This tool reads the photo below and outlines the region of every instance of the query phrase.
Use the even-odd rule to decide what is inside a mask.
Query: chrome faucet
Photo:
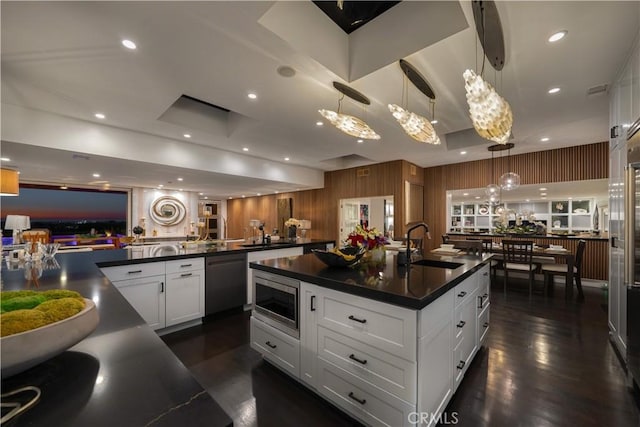
[[[407,245],[407,250],[406,255],[407,259],[407,263],[411,264],[411,244],[410,235],[412,231],[418,228],[422,227],[425,229],[425,233],[428,239],[431,239],[429,228],[427,224],[423,222],[419,222],[415,223],[406,224],[409,226],[406,233]]]

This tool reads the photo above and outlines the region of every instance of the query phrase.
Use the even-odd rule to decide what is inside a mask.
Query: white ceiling
[[[347,37],[316,7],[309,1],[264,2],[11,2],[1,2],[2,71],[2,156],[12,158],[2,166],[19,168],[24,181],[87,184],[96,169],[110,185],[177,188],[223,197],[318,187],[320,171],[400,159],[404,159],[423,167],[489,158],[488,143],[462,131],[447,144],[447,134],[471,129],[462,76],[464,69],[476,67],[477,42],[470,2],[403,2]],[[506,66],[497,76],[487,62],[484,75],[510,103],[514,117],[512,154],[599,142],[608,140],[608,93],[587,96],[588,88],[614,82],[626,60],[640,27],[640,1],[597,1],[538,2],[497,2],[505,37]],[[436,94],[436,130],[444,142],[440,147],[420,144],[407,137],[388,112],[387,103],[402,103],[403,75],[396,60],[404,57],[428,79]],[[343,102],[343,112],[363,117],[383,139],[360,143],[329,125],[317,126],[319,108],[337,109],[338,94],[331,82],[344,82],[372,99],[367,110],[349,100]],[[167,111],[183,93],[222,107],[231,113],[207,115],[194,110]],[[409,85],[409,108],[419,114],[429,116],[426,97]],[[546,40],[552,33],[568,29],[568,37],[553,45]],[[138,49],[131,52],[120,45],[123,37],[136,41]],[[276,72],[280,66],[292,67],[297,73],[287,79]],[[366,158],[359,163],[335,159],[353,154]],[[549,87],[561,87],[557,95],[546,94]],[[92,116],[97,110],[107,115],[104,121]],[[82,142],[72,132],[82,125]],[[246,97],[251,90],[259,95],[255,101]]]

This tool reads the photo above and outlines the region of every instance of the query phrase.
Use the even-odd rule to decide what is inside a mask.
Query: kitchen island
[[[59,288],[73,290],[94,301],[100,317],[96,330],[86,338],[65,352],[28,370],[2,380],[3,393],[29,385],[39,387],[43,394],[36,405],[7,424],[11,426],[31,425],[88,426],[176,426],[229,426],[233,421],[194,379],[188,370],[169,349],[122,294],[101,271],[99,267],[140,266],[150,263],[167,262],[271,250],[271,247],[246,247],[236,244],[222,247],[208,247],[184,249],[176,245],[147,245],[118,250],[58,254],[55,258],[58,268],[45,270],[37,281],[25,279],[25,270],[10,262],[3,265],[1,277],[3,290],[35,289],[40,290]],[[288,243],[290,247],[316,245],[319,241]]]
[[[249,264],[254,271],[254,286],[258,289],[267,286],[297,288],[297,331],[278,326],[278,315],[268,315],[270,303],[257,297],[251,321],[251,345],[267,360],[358,420],[370,425],[415,425],[418,421],[430,427],[443,419],[444,410],[463,378],[470,363],[486,338],[489,327],[489,263],[492,255],[444,257],[430,255],[408,266],[396,266],[396,255],[388,253],[383,264],[364,263],[352,268],[329,268],[313,255],[266,260]]]

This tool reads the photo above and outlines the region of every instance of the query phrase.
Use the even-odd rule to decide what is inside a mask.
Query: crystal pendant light
[[[393,116],[398,122],[400,124],[407,135],[420,142],[436,145],[442,144],[432,125],[429,120],[412,112],[406,110],[395,104],[389,104],[388,107]]]
[[[379,140],[381,137],[362,120],[356,117],[338,112],[336,112],[329,110],[322,109],[318,112],[338,129],[347,134],[358,138],[367,139]]]
[[[333,81],[333,87],[343,94],[339,99],[337,112],[324,109],[318,110],[320,114],[338,129],[347,134],[357,138],[379,140],[381,137],[360,118],[341,113],[341,105],[342,99],[346,96],[364,105],[370,105],[370,101],[366,96],[354,89],[344,84]]]
[[[500,188],[497,184],[490,183],[485,189],[485,193],[488,197],[488,203],[493,206],[494,206],[500,203]],[[492,182],[494,178],[494,149],[492,149],[493,146],[488,148],[491,153],[491,171],[490,182]]]
[[[472,70],[467,69],[463,74],[465,81],[466,96],[469,107],[469,113],[474,127],[478,134],[482,137],[500,144],[506,144],[510,138],[513,121],[512,113],[510,106],[506,100],[500,96],[490,84],[486,82]]]

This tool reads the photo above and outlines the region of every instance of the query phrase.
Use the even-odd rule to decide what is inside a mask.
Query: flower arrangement
[[[374,228],[369,229],[360,225],[357,225],[354,231],[351,232],[347,238],[346,243],[351,246],[364,247],[369,250],[380,247],[389,243],[386,237],[374,227]]]
[[[289,219],[285,221],[284,225],[287,227],[291,227],[293,226],[297,228],[298,227],[301,225],[300,220],[298,220],[294,218],[289,218]]]

